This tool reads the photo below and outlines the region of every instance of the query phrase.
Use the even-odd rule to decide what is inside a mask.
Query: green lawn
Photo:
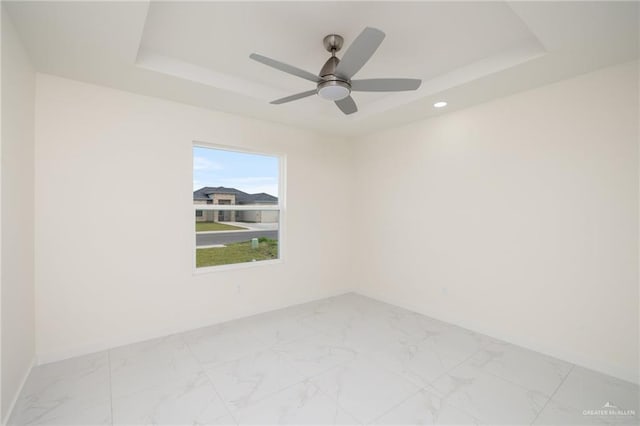
[[[217,222],[195,222],[196,232],[209,231],[217,231],[238,230],[243,230],[248,228],[235,226]]]
[[[201,267],[222,265],[274,259],[278,259],[278,241],[265,238],[260,238],[258,248],[252,250],[250,241],[238,243],[227,244],[226,247],[196,249],[196,263],[197,267]]]

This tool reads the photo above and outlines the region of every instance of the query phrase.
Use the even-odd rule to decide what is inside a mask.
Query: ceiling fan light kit
[[[351,88],[349,84],[345,82],[337,80],[330,80],[318,84],[317,92],[319,96],[323,98],[331,101],[335,101],[343,99],[350,95],[351,91]]]
[[[281,71],[303,78],[316,83],[316,89],[303,92],[272,101],[271,104],[282,104],[317,94],[323,99],[334,101],[340,110],[346,115],[357,112],[357,107],[351,95],[351,91],[380,92],[386,92],[415,90],[421,85],[421,80],[417,79],[397,78],[388,78],[357,80],[351,79],[373,55],[383,40],[385,35],[382,31],[374,28],[366,27],[347,49],[341,60],[334,55],[343,47],[344,39],[340,35],[334,34],[327,35],[323,40],[324,48],[331,53],[331,57],[325,62],[318,75],[255,53],[251,54],[250,58]]]

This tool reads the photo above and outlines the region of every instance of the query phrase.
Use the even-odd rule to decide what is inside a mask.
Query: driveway
[[[277,240],[278,238],[278,230],[260,230],[256,231],[252,230],[253,231],[224,231],[201,233],[196,233],[196,247],[225,244],[239,242],[248,241],[254,238],[264,237]]]

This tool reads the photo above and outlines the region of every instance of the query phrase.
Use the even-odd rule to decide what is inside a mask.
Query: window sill
[[[233,264],[214,266],[207,267],[195,268],[192,275],[200,275],[224,271],[252,268],[260,266],[264,266],[281,264],[283,263],[283,259],[276,259],[272,260],[267,260],[252,262],[246,262]]]

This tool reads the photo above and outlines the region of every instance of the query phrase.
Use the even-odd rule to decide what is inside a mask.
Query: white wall
[[[610,68],[405,127],[349,141],[45,75],[37,76],[36,117],[36,260],[37,354],[45,362],[357,289],[362,293],[629,380],[638,381],[638,65],[634,64]],[[191,143],[193,139],[288,155],[288,188],[286,258],[283,264],[192,275]],[[359,208],[356,221],[343,213]]]
[[[362,272],[360,291],[373,297],[633,381],[638,381],[638,72],[637,63],[613,67],[408,126],[359,139],[356,143],[357,172],[355,191],[359,214],[357,237],[358,270]]]
[[[36,115],[35,182],[37,349],[40,361],[44,362],[162,335],[345,292],[349,283],[350,226],[334,206],[348,210],[351,202],[350,174],[351,146],[343,141],[281,126],[40,74],[37,78]],[[286,154],[287,167],[287,201],[284,263],[193,275],[192,144],[193,140],[231,145],[263,152]]]
[[[34,115],[35,73],[11,22],[6,13],[1,13],[2,17],[2,77],[1,186],[1,298],[1,411],[2,420],[6,418],[33,361],[35,348],[34,337],[34,221]]]

